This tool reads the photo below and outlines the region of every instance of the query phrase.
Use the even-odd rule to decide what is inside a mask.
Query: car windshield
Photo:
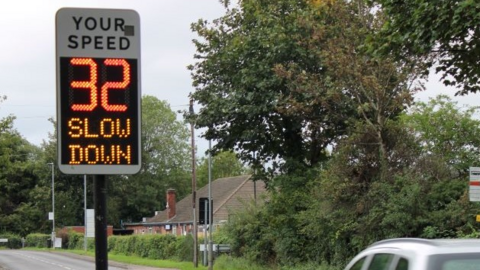
[[[429,265],[428,269],[431,270],[460,270],[458,269],[467,270],[480,270],[480,253],[465,253],[461,254],[443,254],[433,255],[429,257]]]

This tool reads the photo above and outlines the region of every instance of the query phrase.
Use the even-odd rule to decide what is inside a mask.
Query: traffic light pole
[[[106,175],[94,175],[94,198],[95,220],[95,260],[96,270],[108,270],[108,264],[107,241],[107,221],[106,216],[107,198]]]

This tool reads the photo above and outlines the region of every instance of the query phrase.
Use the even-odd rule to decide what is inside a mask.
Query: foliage
[[[306,1],[287,0],[271,2],[267,1],[250,0],[239,2],[238,8],[227,9],[227,14],[211,23],[201,20],[192,25],[192,30],[198,34],[201,39],[194,40],[197,50],[195,57],[199,61],[190,67],[196,90],[191,96],[203,106],[196,118],[197,126],[208,128],[204,137],[217,141],[213,151],[226,150],[234,150],[242,160],[251,164],[253,168],[260,168],[263,162],[272,162],[273,168],[278,160],[296,160],[312,166],[325,159],[326,153],[325,148],[344,132],[345,125],[342,116],[345,112],[346,97],[329,90],[322,56],[316,52],[317,48],[323,48],[322,40],[313,35],[316,26],[326,23],[320,19],[319,11]],[[302,86],[310,86],[306,90],[292,83],[288,75],[281,71],[283,67],[307,74]]]
[[[236,176],[245,174],[247,170],[233,152],[229,151],[224,151],[217,154],[211,158],[211,180],[213,181],[220,178]],[[198,167],[196,171],[197,183],[197,187],[200,188],[208,184],[209,176],[209,162],[208,158],[202,158]]]
[[[84,238],[84,234],[83,233],[79,233],[73,230],[60,230],[56,235],[57,238],[61,238],[62,240],[62,249],[77,250],[84,250],[85,246]],[[87,250],[94,250],[95,248],[95,239],[93,238],[87,238]]]
[[[478,43],[480,36],[478,29],[480,22],[480,2],[472,0],[446,0],[433,2],[429,0],[407,0],[401,1],[391,0],[370,1],[379,3],[387,18],[382,31],[379,36],[381,41],[378,47],[385,52],[394,54],[404,57],[411,55],[424,58],[431,65],[436,63],[436,71],[443,74],[442,81],[447,85],[452,85],[458,87],[458,93],[465,94],[469,92],[477,92],[479,88],[480,72],[478,68],[478,61],[480,54]]]
[[[265,209],[261,207],[256,207],[253,203],[244,205],[243,209],[231,214],[229,222],[221,229],[228,237],[228,242],[234,255],[244,257],[246,260],[262,264],[266,264],[274,262],[275,258],[274,245],[275,240],[269,229],[269,221],[265,213]]]
[[[450,98],[444,95],[441,95],[430,99],[428,103],[422,102],[418,102],[410,109],[410,113],[403,116],[402,121],[412,132],[416,133],[422,148],[423,155],[430,155],[438,158],[442,158],[452,171],[452,177],[459,178],[463,178],[467,176],[469,167],[479,163],[479,159],[478,155],[480,142],[478,135],[480,131],[480,121],[474,118],[475,115],[478,111],[478,107],[458,107],[457,102],[453,102]]]
[[[13,234],[9,233],[3,234],[0,233],[0,239],[6,239],[9,241],[6,243],[0,243],[0,247],[6,247],[10,249],[18,249],[22,247],[22,238],[18,235]]]
[[[36,161],[40,155],[39,149],[25,140],[13,127],[13,118],[2,120],[2,128],[0,131],[0,230],[22,235],[26,235],[31,231],[45,228],[47,224],[45,214],[43,201],[48,193],[42,194],[45,190],[38,186],[39,178],[36,172]]]
[[[48,140],[41,143],[41,154],[36,162],[35,173],[39,178],[38,184],[35,188],[35,200],[39,206],[37,207],[42,210],[42,217],[36,220],[42,220],[41,224],[44,224],[40,231],[44,233],[51,232],[51,222],[46,217],[48,212],[52,212],[52,184],[54,185],[55,197],[54,203],[55,205],[55,227],[60,228],[84,223],[84,211],[82,206],[84,202],[84,195],[83,175],[66,175],[61,173],[56,165],[57,157],[56,123],[53,119],[49,119],[55,131],[48,134]],[[93,194],[92,187],[87,184],[87,207],[93,208]],[[31,232],[38,232],[38,230],[28,231]],[[52,163],[54,164],[52,173]]]
[[[359,250],[372,241],[383,236],[396,234],[391,228],[375,236],[374,225],[386,215],[382,213],[383,208],[395,207],[387,203],[384,190],[413,163],[418,152],[413,138],[396,122],[398,117],[413,100],[410,84],[417,76],[413,59],[376,58],[364,48],[366,39],[379,30],[383,18],[359,1],[327,1],[323,4],[287,0],[274,3],[253,1],[242,1],[238,9],[229,9],[227,15],[209,25],[201,20],[192,27],[206,41],[196,42],[199,62],[191,67],[197,90],[192,96],[204,106],[197,119],[199,126],[209,128],[205,137],[219,140],[218,149],[234,149],[240,151],[240,157],[254,163],[263,160],[279,159],[283,164],[272,167],[278,175],[270,180],[271,197],[268,204],[260,209],[250,208],[235,215],[227,226],[234,254],[261,263],[276,263],[287,266],[306,261],[327,262],[340,265],[354,252]],[[315,183],[322,165],[328,165],[328,177]],[[330,203],[337,203],[345,207],[318,211]],[[349,220],[357,205],[360,209],[357,220]],[[326,162],[329,157],[327,146],[333,146],[332,161]],[[345,196],[334,198],[330,197],[345,191]],[[358,229],[361,233],[359,237],[352,237]],[[390,220],[384,227],[392,227]]]
[[[187,235],[183,237],[178,237],[176,242],[175,245],[175,254],[173,258],[179,261],[192,261],[194,256],[192,247],[194,242],[193,236],[191,235]]]
[[[51,235],[47,234],[44,234],[34,233],[32,234],[28,234],[25,238],[25,246],[27,247],[46,248],[50,247],[49,242],[50,240],[51,242]]]
[[[193,257],[184,253],[187,249],[191,250],[191,242],[185,237],[178,237],[171,235],[152,235],[140,236],[135,235],[131,236],[112,236],[108,238],[108,251],[117,254],[123,254],[129,256],[137,256],[142,258],[157,259],[169,259],[176,258],[180,260],[189,260]],[[187,248],[187,244],[190,244]]]
[[[470,234],[479,226],[474,221],[476,212],[474,203],[468,202],[466,175],[458,173],[457,169],[460,160],[466,161],[470,155],[462,154],[460,159],[456,154],[470,149],[471,141],[468,137],[476,133],[477,126],[470,113],[465,113],[455,107],[454,103],[439,97],[427,105],[420,103],[407,115],[401,117],[402,121],[390,122],[384,136],[386,142],[388,157],[384,165],[388,173],[382,173],[378,160],[379,156],[375,146],[364,142],[368,142],[369,133],[360,131],[366,127],[358,126],[359,132],[343,141],[335,150],[332,159],[320,176],[317,184],[312,190],[312,200],[309,209],[301,214],[300,219],[306,223],[304,232],[319,240],[320,245],[316,245],[320,259],[335,265],[342,265],[352,256],[371,243],[385,238],[404,237],[449,238]],[[452,124],[465,136],[459,136],[449,130]],[[451,150],[444,145],[456,145]],[[479,162],[477,157],[469,161]],[[467,108],[465,112],[472,112]]]

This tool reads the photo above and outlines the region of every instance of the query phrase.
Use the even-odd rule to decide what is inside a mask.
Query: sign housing
[[[469,170],[469,200],[472,202],[479,202],[480,200],[480,167],[470,167]]]
[[[58,167],[65,174],[91,174],[98,175],[121,174],[133,174],[139,172],[141,165],[141,98],[140,75],[140,21],[138,13],[132,10],[73,8],[61,8],[56,15],[56,57],[57,79],[57,123]]]

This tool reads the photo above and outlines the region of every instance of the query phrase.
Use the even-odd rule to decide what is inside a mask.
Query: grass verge
[[[127,255],[108,253],[108,260],[117,262],[121,263],[137,265],[154,267],[163,268],[170,268],[182,270],[207,270],[208,268],[201,265],[200,261],[198,268],[193,268],[193,262],[181,262],[170,260],[156,260],[138,257],[136,256],[125,256]],[[95,251],[72,250],[58,249],[54,252],[65,252],[85,256],[95,257]],[[30,250],[48,251],[52,251],[52,249],[42,248],[27,248]]]

